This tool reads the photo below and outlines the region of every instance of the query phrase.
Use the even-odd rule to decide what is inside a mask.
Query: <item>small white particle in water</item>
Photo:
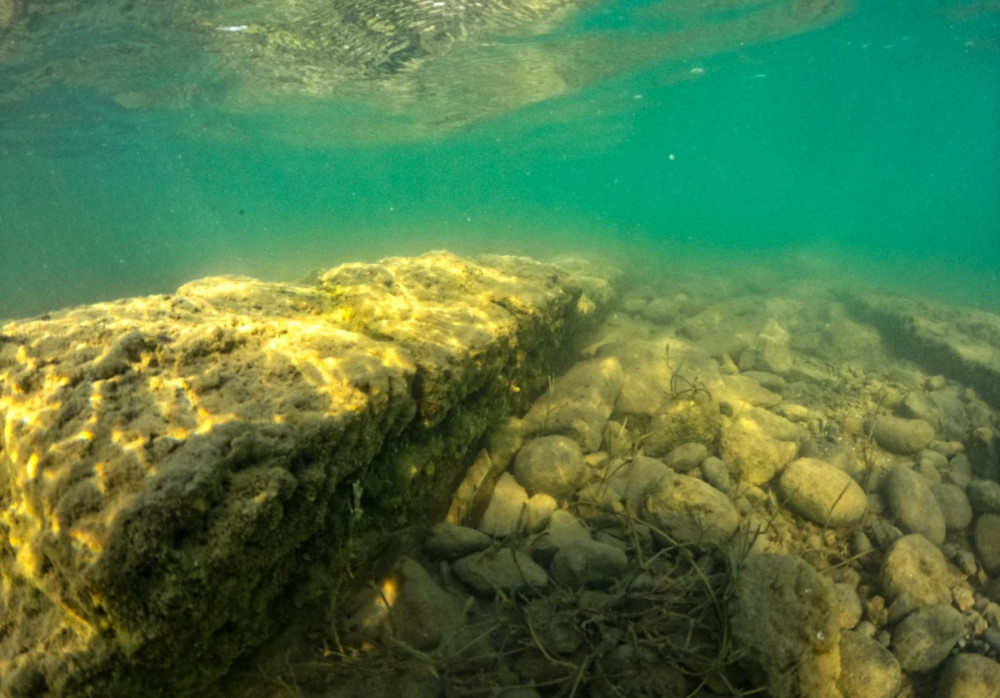
[[[222,26],[216,27],[216,31],[237,32],[241,32],[247,29],[249,25],[230,25],[226,26]]]
[[[673,160],[675,159],[675,155],[672,153],[668,155],[668,159],[672,161]]]
[[[705,72],[704,68],[700,67],[695,67],[690,69],[690,73],[692,74],[699,75],[704,73]]]

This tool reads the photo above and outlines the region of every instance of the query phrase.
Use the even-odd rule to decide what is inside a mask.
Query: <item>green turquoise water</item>
[[[146,27],[145,50],[45,69],[84,47],[128,45],[137,27],[95,15],[43,17],[51,43],[36,42],[27,58],[15,32],[6,35],[0,57],[0,318],[24,316],[75,304],[170,291],[187,280],[216,273],[292,280],[314,268],[440,248],[539,255],[597,251],[668,274],[680,260],[709,272],[763,262],[786,274],[821,273],[915,291],[947,300],[1000,311],[1000,2],[859,1],[839,20],[743,41],[754,25],[725,26],[735,8],[710,15],[682,12],[700,3],[668,1],[666,14],[650,3],[607,3],[582,13],[560,30],[519,44],[581,66],[581,78],[549,99],[499,99],[496,92],[478,93],[475,74],[504,59],[492,44],[444,66],[455,80],[437,80],[434,95],[411,101],[338,94],[265,97],[235,85],[217,55],[186,48],[179,28]]]

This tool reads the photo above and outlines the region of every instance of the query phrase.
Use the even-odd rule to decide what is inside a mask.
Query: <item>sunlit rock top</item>
[[[574,262],[558,267],[514,257],[492,257],[473,262],[442,252],[366,265],[349,264],[319,274],[312,284],[268,283],[240,277],[214,277],[187,284],[172,295],[137,298],[67,310],[5,325],[0,334],[0,538],[0,572],[4,577],[0,609],[13,631],[0,638],[0,675],[4,681],[46,686],[57,695],[83,695],[81,686],[99,686],[98,695],[184,695],[222,672],[245,647],[266,637],[281,604],[328,584],[377,555],[387,530],[441,513],[478,437],[540,389],[576,333],[596,319],[611,297],[610,279]]]

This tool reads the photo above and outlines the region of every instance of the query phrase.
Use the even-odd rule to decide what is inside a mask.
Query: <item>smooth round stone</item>
[[[936,429],[940,429],[941,423],[941,415],[938,407],[933,400],[927,393],[914,391],[908,394],[900,406],[900,410],[906,417],[920,419],[926,421]]]
[[[604,437],[604,444],[606,451],[611,458],[625,458],[630,456],[635,450],[632,438],[630,434],[622,423],[609,420]]]
[[[927,481],[905,464],[899,464],[890,469],[883,484],[884,493],[898,525],[904,532],[921,534],[936,545],[943,544],[946,533],[946,527],[944,515]]]
[[[818,524],[838,527],[856,523],[865,514],[867,499],[865,492],[849,475],[829,463],[813,458],[800,458],[791,462],[783,471],[779,480],[780,489],[789,507],[798,514]]]
[[[572,438],[586,452],[594,452],[600,449],[605,428],[617,397],[622,388],[623,370],[619,360],[613,356],[579,362],[554,381],[550,389],[535,402],[523,420],[523,427],[527,433],[542,434],[561,434]]]
[[[548,584],[548,574],[525,553],[507,548],[501,548],[492,552],[487,551],[473,554],[457,560],[453,567],[456,576],[480,594],[492,594],[499,590],[510,592],[543,587]]]
[[[782,441],[770,436],[758,422],[748,417],[738,417],[723,429],[720,444],[721,456],[726,463],[733,466],[742,481],[755,485],[764,485],[782,470],[796,455],[797,444],[790,441]]]
[[[465,616],[463,599],[444,590],[418,562],[405,557],[398,565],[398,595],[388,611],[393,635],[419,651],[430,651],[437,647],[445,637],[462,625]]]
[[[965,447],[963,442],[954,440],[946,440],[936,439],[932,444],[930,448],[939,453],[947,459],[951,458],[958,454],[963,452]]]
[[[850,631],[842,631],[840,639],[841,674],[837,684],[845,698],[894,698],[899,691],[901,680],[901,672],[899,664],[893,654],[873,639],[861,633]]]
[[[978,512],[985,513],[1000,514],[1000,484],[990,480],[979,479],[970,481],[965,489],[973,509]]]
[[[982,426],[970,431],[963,440],[968,450],[968,455],[975,475],[979,478],[1000,482],[1000,446],[1000,436],[996,430],[988,426]]]
[[[540,493],[532,496],[527,500],[523,514],[523,526],[526,532],[531,533],[536,533],[545,528],[551,516],[558,509],[558,504],[554,498],[544,493]]]
[[[731,480],[729,467],[720,459],[714,456],[710,456],[701,463],[701,469],[704,480],[720,491],[727,494],[731,494],[733,486]]]
[[[994,652],[1000,652],[1000,630],[990,627],[983,632],[981,637]]]
[[[1000,663],[981,655],[962,653],[951,658],[943,670],[936,695],[940,698],[1000,698]]]
[[[465,556],[486,549],[493,542],[489,535],[477,530],[448,523],[439,523],[432,527],[430,536],[425,543],[425,547],[433,557],[449,560]]]
[[[916,456],[916,461],[927,460],[936,468],[940,471],[945,471],[948,467],[948,460],[946,456],[936,451],[929,449],[922,449]]]
[[[801,444],[798,455],[802,457],[816,458],[832,465],[850,475],[857,480],[862,479],[863,470],[853,450],[840,443],[826,439],[815,438],[806,440]]]
[[[670,322],[676,318],[678,314],[678,308],[672,298],[661,298],[653,299],[644,304],[642,308],[637,312],[644,318],[653,322],[665,324]]]
[[[912,455],[931,444],[935,436],[935,431],[932,425],[921,419],[908,419],[897,417],[882,416],[875,419],[872,425],[872,434],[876,442],[884,449],[892,453],[903,455]]]
[[[964,619],[960,612],[946,604],[937,604],[918,609],[903,619],[892,631],[892,650],[904,672],[926,672],[935,668],[945,660],[951,650],[962,636],[964,631]]]
[[[1000,515],[994,514],[981,514],[976,521],[974,532],[974,539],[977,555],[984,568],[988,573],[993,574],[1000,572]]]
[[[920,534],[910,534],[898,539],[889,550],[885,557],[881,572],[881,583],[886,596],[891,600],[903,595],[914,606],[937,604],[946,604],[951,601],[950,582],[947,563],[943,554],[938,548]]]
[[[609,342],[598,347],[595,352],[595,358],[615,356],[623,367],[622,387],[614,408],[618,413],[652,415],[656,413],[663,401],[664,394],[670,391],[671,372],[665,360],[663,344],[650,341],[633,340],[627,341]]]
[[[660,480],[672,471],[660,460],[641,455],[636,455],[623,462],[613,463],[609,466],[605,481],[609,490],[613,491],[618,498],[624,501],[635,511],[640,507],[646,493],[654,489]]]
[[[698,467],[705,459],[708,455],[708,448],[703,444],[695,442],[690,442],[675,448],[667,454],[663,460],[666,466],[678,472],[686,473],[691,470]]]
[[[954,558],[954,562],[965,575],[970,576],[977,574],[978,568],[975,555],[971,551],[965,550],[959,550]]]
[[[559,549],[550,564],[550,572],[553,579],[559,586],[574,588],[585,586],[590,587],[605,587],[611,584],[627,569],[628,561],[625,552],[616,546],[591,540],[584,543],[569,546]]]
[[[919,474],[931,485],[939,483],[943,480],[934,463],[928,459],[918,459],[913,470]]]
[[[767,389],[759,382],[746,373],[741,374],[725,376],[723,380],[727,393],[726,399],[739,403],[747,403],[751,405],[773,407],[781,403],[781,395]]]
[[[585,472],[585,465],[581,448],[574,440],[562,435],[550,435],[536,438],[526,443],[520,450],[515,458],[514,467],[514,475],[519,483],[531,494],[540,493],[547,494],[559,500],[565,500],[572,496],[580,486]]]
[[[704,481],[690,476],[670,472],[660,480],[656,488],[647,496],[643,509],[643,516],[645,520],[676,540],[682,542],[720,545],[726,543],[737,529],[739,522],[739,514],[727,496]]]
[[[497,537],[504,537],[516,533],[522,523],[524,508],[528,500],[528,496],[524,489],[509,472],[503,472],[498,480],[491,495],[489,503],[478,524],[478,529],[487,534]]]
[[[778,440],[798,443],[805,435],[803,427],[767,409],[759,407],[753,407],[743,413],[753,420],[769,435]]]
[[[534,539],[531,545],[530,553],[533,559],[543,565],[549,565],[552,559],[559,550],[568,547],[588,544],[592,540],[589,532],[577,518],[563,508],[553,513],[544,532]]]
[[[867,528],[867,532],[877,547],[886,547],[905,535],[898,528],[894,526],[885,518],[876,518]],[[875,511],[875,507],[871,503],[873,498],[869,497],[869,507]],[[882,511],[878,511],[879,515],[884,515]]]
[[[938,483],[931,486],[931,490],[944,516],[946,528],[950,530],[964,530],[972,523],[973,513],[969,500],[964,490],[959,486],[949,483]]]
[[[856,556],[866,556],[872,552],[873,546],[868,536],[862,530],[855,530],[851,532],[849,540],[851,553]]]
[[[790,403],[786,403],[779,406],[778,410],[782,416],[791,421],[800,423],[808,421],[812,415],[809,409],[802,405]]]
[[[950,459],[946,473],[949,481],[960,486],[965,487],[973,480],[973,473],[971,463],[965,453],[958,453]]]

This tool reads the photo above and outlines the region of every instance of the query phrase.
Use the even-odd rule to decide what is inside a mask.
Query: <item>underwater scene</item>
[[[953,0],[0,0],[0,696],[7,698],[659,697],[1000,698],[1000,1]]]

